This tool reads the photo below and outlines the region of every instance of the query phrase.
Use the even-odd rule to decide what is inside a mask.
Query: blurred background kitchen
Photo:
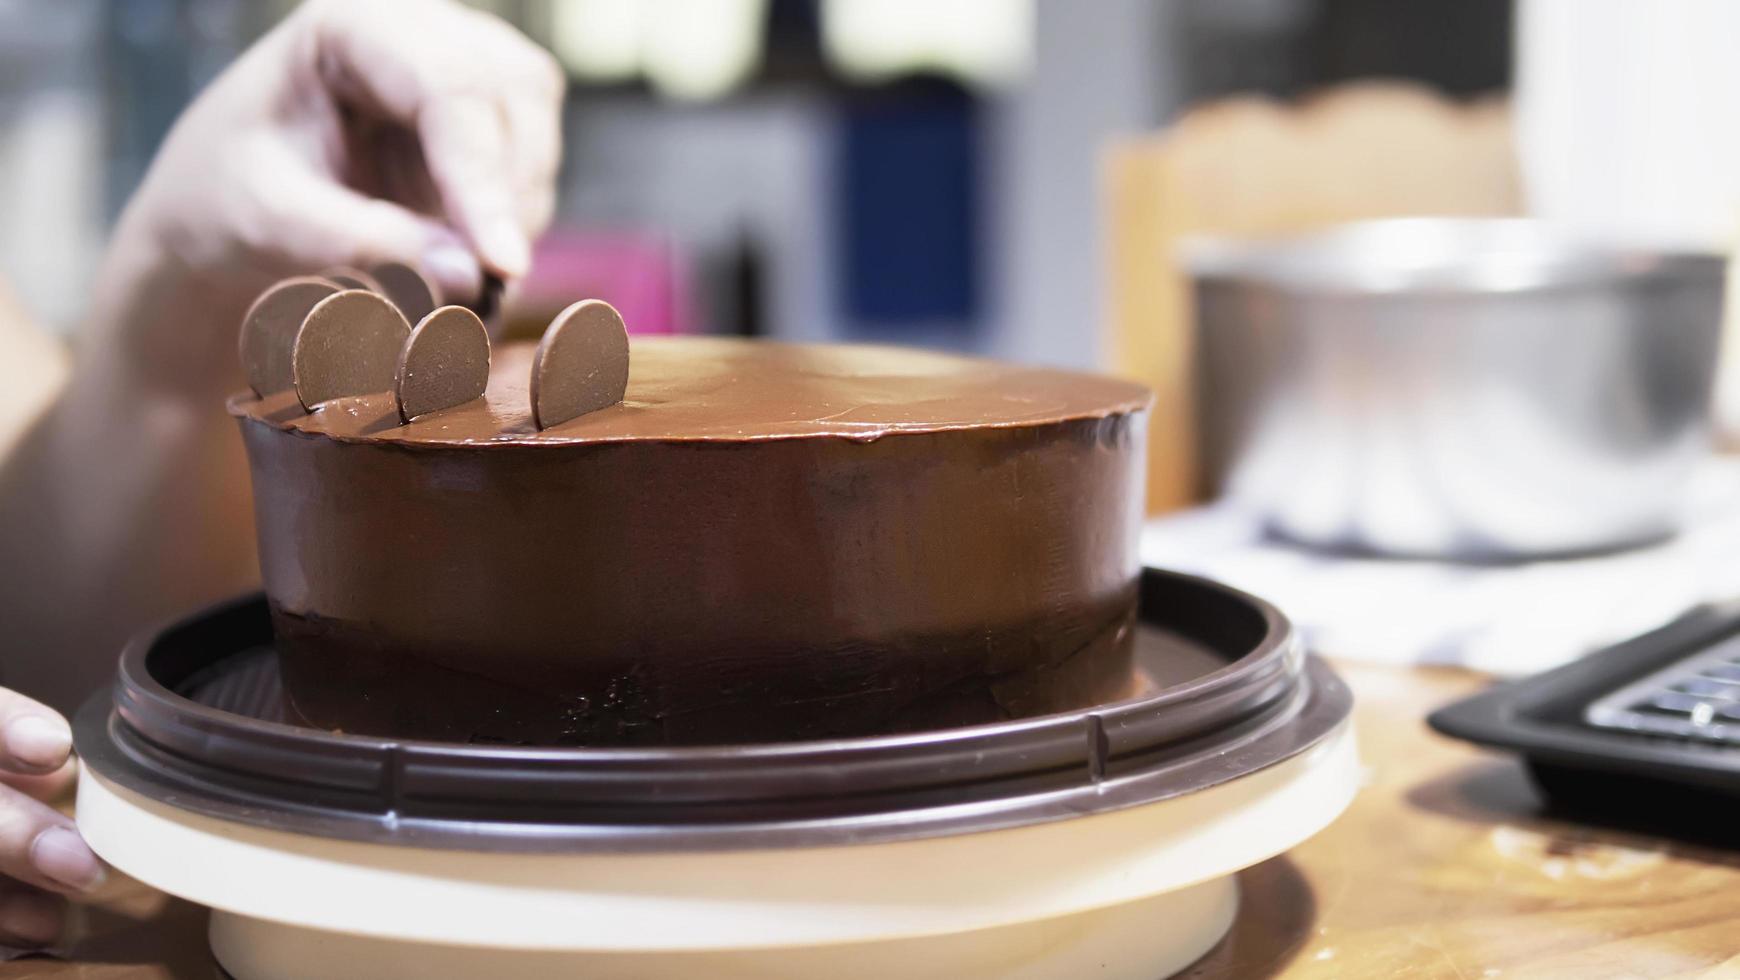
[[[682,330],[913,342],[1086,367],[1107,361],[1106,218],[1099,173],[1110,140],[1161,128],[1195,104],[1246,91],[1294,99],[1325,85],[1360,78],[1411,79],[1458,98],[1501,96],[1511,81],[1511,5],[1491,0],[1410,11],[1372,0],[1107,0],[1089,10],[1038,0],[501,0],[481,3],[554,52],[571,73],[562,207],[528,292],[568,295],[590,275],[659,312],[627,319]],[[211,0],[71,0],[49,3],[0,2],[0,208],[0,265],[36,316],[64,331],[76,325],[103,236],[173,119],[195,92],[293,4]]]
[[[1740,7],[1712,0],[1633,4],[1617,0],[1464,0],[1436,5],[1334,0],[477,0],[553,51],[570,75],[558,217],[509,311],[509,332],[531,332],[574,295],[609,298],[635,330],[914,344],[1128,374],[1156,387],[1146,558],[1222,577],[1280,601],[1325,653],[1525,671],[1658,623],[1697,601],[1740,592],[1740,527],[1731,472],[1704,464],[1710,406],[1740,403],[1711,390],[1714,339],[1693,326],[1652,341],[1651,317],[1714,321],[1718,296],[1708,288],[1663,314],[1655,274],[1664,251],[1727,252],[1740,214],[1740,74],[1720,42],[1740,34]],[[1450,400],[1437,413],[1500,405],[1497,430],[1541,429],[1549,447],[1509,447],[1564,474],[1555,498],[1536,485],[1479,486],[1488,525],[1420,499],[1493,462],[1462,457],[1412,484],[1347,459],[1415,465],[1407,426],[1398,445],[1323,427],[1348,420],[1304,413],[1296,399],[1307,362],[1338,372],[1365,351],[1286,348],[1280,379],[1258,376],[1249,351],[1213,359],[1198,340],[1211,321],[1187,263],[1193,247],[1301,235],[1363,218],[1530,215],[1620,250],[1566,258],[1555,241],[1445,237],[1372,239],[1304,286],[1264,281],[1288,258],[1246,256],[1219,314],[1283,325],[1301,294],[1366,290],[1368,275],[1520,262],[1546,278],[1498,288],[1535,297],[1586,287],[1586,315],[1625,322],[1588,336],[1550,310],[1552,328],[1488,319],[1493,350],[1404,342],[1430,386],[1507,377],[1526,390],[1536,367],[1564,388],[1561,351],[1589,359],[1560,406]],[[198,89],[292,5],[235,0],[5,0],[0,14],[0,272],[35,320],[75,337],[105,234],[176,115]],[[1239,496],[1233,471],[1275,434],[1251,420],[1283,412],[1296,419],[1282,481],[1329,495],[1331,516],[1284,514],[1263,492]],[[1512,530],[1551,524],[1560,509],[1584,522],[1563,535]],[[1650,474],[1626,500],[1616,487],[1628,467]],[[1315,314],[1367,318],[1381,339],[1382,309]],[[1519,350],[1535,367],[1500,367]]]

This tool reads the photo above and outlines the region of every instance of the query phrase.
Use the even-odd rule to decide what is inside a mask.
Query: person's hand
[[[248,587],[258,581],[245,462],[224,402],[245,387],[236,349],[240,322],[253,298],[281,277],[395,259],[424,266],[451,303],[473,298],[484,270],[510,281],[527,270],[530,240],[551,218],[560,150],[559,117],[565,82],[553,59],[501,21],[448,0],[312,0],[296,10],[211,83],[175,124],[117,225],[101,270],[69,380],[8,459],[0,460],[0,567],[31,570],[0,592],[0,615],[11,648],[32,652],[5,663],[7,682],[56,707],[70,708],[110,679],[121,642],[143,625]]]
[[[123,217],[115,246],[169,261],[181,290],[205,293],[201,312],[214,314],[212,329],[179,322],[113,339],[182,379],[233,367],[236,323],[247,301],[278,278],[340,265],[363,267],[389,259],[421,265],[453,303],[476,296],[484,270],[511,281],[528,269],[531,240],[551,219],[560,153],[560,110],[566,79],[554,59],[499,19],[446,0],[309,0],[258,42],[209,86],[176,123]],[[222,370],[228,389],[235,372]]]
[[[69,757],[71,738],[66,721],[46,707],[0,687],[0,945],[37,946],[51,943],[60,932],[66,895],[87,893],[104,879],[104,867],[81,838],[72,821],[44,802],[64,796],[76,776],[76,764]]]

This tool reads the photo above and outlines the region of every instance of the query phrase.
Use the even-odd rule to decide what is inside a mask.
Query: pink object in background
[[[631,335],[697,333],[685,270],[669,237],[629,231],[589,231],[557,227],[550,231],[536,244],[531,271],[515,292],[514,305],[526,313],[553,314],[576,300],[591,298],[606,300],[620,312]]]

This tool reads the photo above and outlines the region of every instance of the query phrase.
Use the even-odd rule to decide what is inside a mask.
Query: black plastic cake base
[[[92,774],[146,797],[222,819],[328,837],[481,850],[671,850],[820,845],[918,838],[1028,825],[1157,802],[1241,777],[1308,750],[1342,726],[1352,703],[1345,686],[1321,663],[1305,656],[1287,621],[1263,601],[1204,580],[1151,570],[1144,572],[1134,648],[1137,694],[1082,711],[882,737],[660,748],[535,748],[377,738],[308,727],[287,716],[266,603],[258,596],[223,604],[135,642],[123,653],[113,694],[92,699],[74,720],[77,748]]]

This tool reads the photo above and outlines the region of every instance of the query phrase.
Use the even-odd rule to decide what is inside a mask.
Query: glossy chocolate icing
[[[1147,392],[1106,378],[888,348],[799,346],[717,339],[636,340],[625,401],[539,432],[526,402],[530,347],[498,349],[485,398],[401,424],[389,393],[343,398],[306,415],[289,395],[233,398],[252,463],[264,578],[279,629],[287,689],[312,724],[383,735],[540,744],[689,744],[874,734],[1026,716],[1098,703],[1127,692]]]

